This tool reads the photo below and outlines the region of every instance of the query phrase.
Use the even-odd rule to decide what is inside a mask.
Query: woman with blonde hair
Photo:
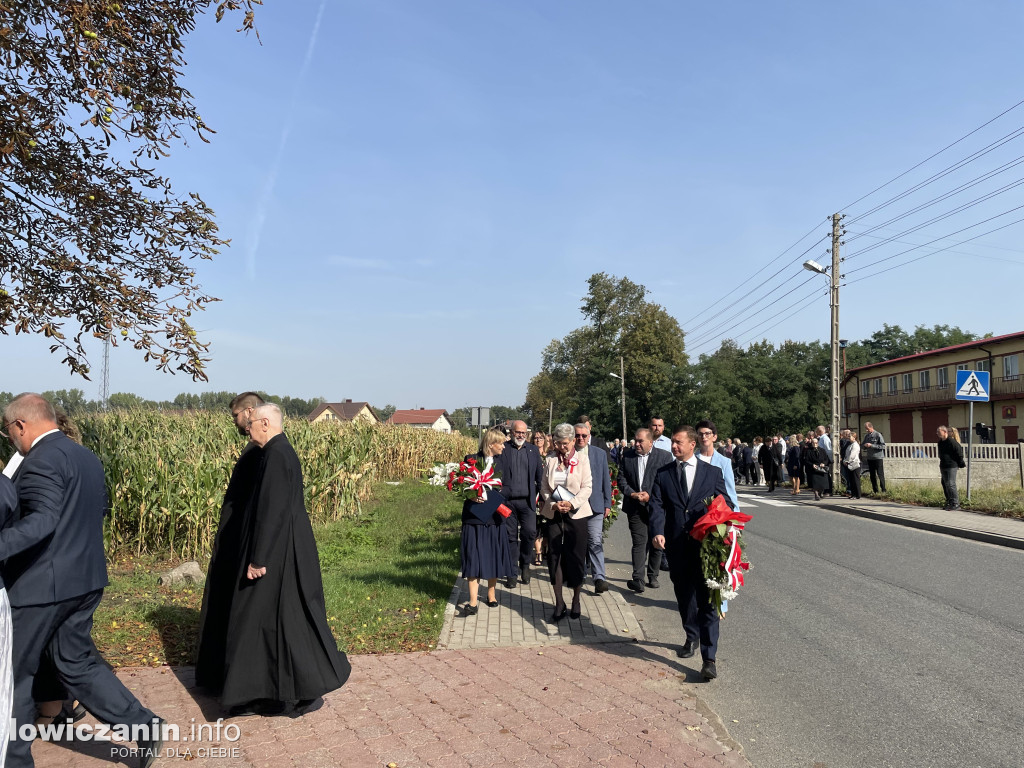
[[[589,460],[577,454],[575,447],[575,430],[572,424],[563,423],[554,428],[552,435],[554,450],[546,459],[541,494],[542,501],[541,514],[547,521],[548,562],[555,598],[554,612],[550,623],[557,623],[567,615],[563,587],[568,585],[573,591],[570,617],[574,619],[581,617],[580,594],[584,578],[588,539],[587,520],[593,513],[588,502],[592,492],[593,483]]]
[[[473,513],[473,505],[485,501],[481,498],[465,500],[463,507],[460,554],[462,576],[467,579],[469,598],[461,613],[462,617],[474,615],[478,612],[478,601],[479,579],[487,579],[487,605],[494,608],[498,605],[495,590],[498,578],[508,578],[513,574],[508,538],[505,533],[504,520],[495,512],[489,520],[482,520]],[[474,459],[481,468],[489,467],[494,461],[494,457],[502,453],[507,438],[501,430],[490,429],[482,435],[480,452],[473,456],[467,456],[465,460]]]
[[[538,506],[537,513],[537,535],[534,541],[535,556],[534,557],[533,566],[542,566],[546,548],[545,546],[546,534],[546,520],[540,513],[540,509]],[[533,444],[537,447],[543,460],[551,450],[551,439],[546,433],[539,429],[534,431],[532,439]]]

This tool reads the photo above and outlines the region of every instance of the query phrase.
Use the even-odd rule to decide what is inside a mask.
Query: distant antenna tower
[[[100,394],[102,409],[107,410],[109,406],[109,362],[110,340],[110,331],[104,339],[102,375]]]

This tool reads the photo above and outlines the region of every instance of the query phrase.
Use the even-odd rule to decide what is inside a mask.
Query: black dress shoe
[[[564,605],[560,611],[556,609],[551,618],[549,623],[556,624],[566,617],[567,613],[567,609]]]
[[[487,600],[486,603],[488,607],[498,607],[500,603],[496,600],[490,601],[492,600]]]
[[[522,568],[521,576],[521,580],[524,585],[528,585],[531,581],[530,566],[526,563]]]
[[[637,593],[642,593],[646,590],[644,586],[641,582],[634,580],[628,580],[627,583],[627,587],[631,590]]]
[[[717,670],[714,660],[708,660],[703,663],[701,671],[701,675],[706,682],[717,678]]]
[[[505,582],[505,587],[508,589],[515,589],[518,584],[516,577],[508,577]]]
[[[464,617],[469,616],[476,615],[478,612],[478,606],[477,606],[467,604],[463,606],[461,615]]]
[[[658,579],[654,578],[655,579],[651,579],[647,582],[647,586],[653,589],[657,589],[661,587]]]
[[[149,739],[141,739],[137,741],[138,753],[140,757],[140,768],[150,768],[155,762],[162,751],[164,739],[163,738],[163,727],[167,722],[161,718],[156,718],[148,724],[151,731]]]
[[[581,611],[579,607],[575,607],[570,611],[569,616],[572,620],[579,619],[581,615]]]
[[[695,655],[699,644],[695,641],[687,641],[684,645],[677,649],[677,655],[681,658],[690,658]]]
[[[86,716],[87,711],[82,704],[77,701],[73,702],[69,700],[65,702],[58,716],[59,721],[65,721],[70,718],[75,724]]]
[[[662,571],[669,571],[669,567],[666,561],[663,559],[659,569]]]
[[[609,586],[606,580],[600,579],[595,580],[595,594],[600,594],[608,591]]]

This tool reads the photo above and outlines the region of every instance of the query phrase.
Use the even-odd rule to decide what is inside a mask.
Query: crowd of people
[[[141,704],[103,660],[91,638],[92,619],[108,581],[102,528],[109,506],[105,473],[99,458],[84,445],[74,423],[39,394],[27,393],[15,397],[3,411],[2,433],[14,451],[0,476],[0,768],[33,766],[31,725],[73,724],[89,713],[117,733],[129,733],[142,768],[148,768],[160,756],[167,728],[164,720]],[[322,695],[345,684],[351,669],[328,628],[318,554],[304,500],[301,464],[284,434],[281,409],[248,391],[231,402],[231,415],[240,434],[249,439],[234,468],[224,499],[204,594],[196,682],[219,695],[227,714],[302,714],[316,707]]]

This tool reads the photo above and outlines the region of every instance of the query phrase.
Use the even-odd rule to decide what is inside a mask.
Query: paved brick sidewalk
[[[486,592],[482,589],[478,615],[462,617],[455,608],[469,601],[466,580],[459,578],[446,608],[444,623],[438,644],[439,648],[457,649],[520,646],[543,646],[573,643],[603,643],[643,640],[642,630],[632,611],[621,594],[614,590],[596,596],[591,586],[585,586],[581,596],[581,618],[574,620],[567,617],[556,625],[548,623],[554,604],[554,593],[545,568],[536,568],[530,585],[518,584],[515,589],[509,590],[499,583],[495,594],[500,605],[492,609],[485,604]],[[567,589],[564,594],[568,600],[571,592]]]
[[[667,649],[633,642],[595,645],[561,645],[543,648],[518,647],[353,657],[353,675],[344,688],[326,697],[323,707],[298,719],[249,717],[232,720],[241,730],[237,742],[172,744],[157,766],[188,765],[233,768],[243,766],[350,767],[395,766],[566,768],[573,766],[722,768],[750,766],[712,713],[706,717],[696,696],[701,686],[695,666],[682,663]],[[187,734],[190,723],[217,719],[216,703],[196,692],[191,668],[125,669],[118,673],[145,703]],[[39,768],[137,765],[136,757],[110,757],[111,746],[78,742],[69,746],[38,742],[33,751]],[[224,757],[199,756],[200,745],[237,750]]]

